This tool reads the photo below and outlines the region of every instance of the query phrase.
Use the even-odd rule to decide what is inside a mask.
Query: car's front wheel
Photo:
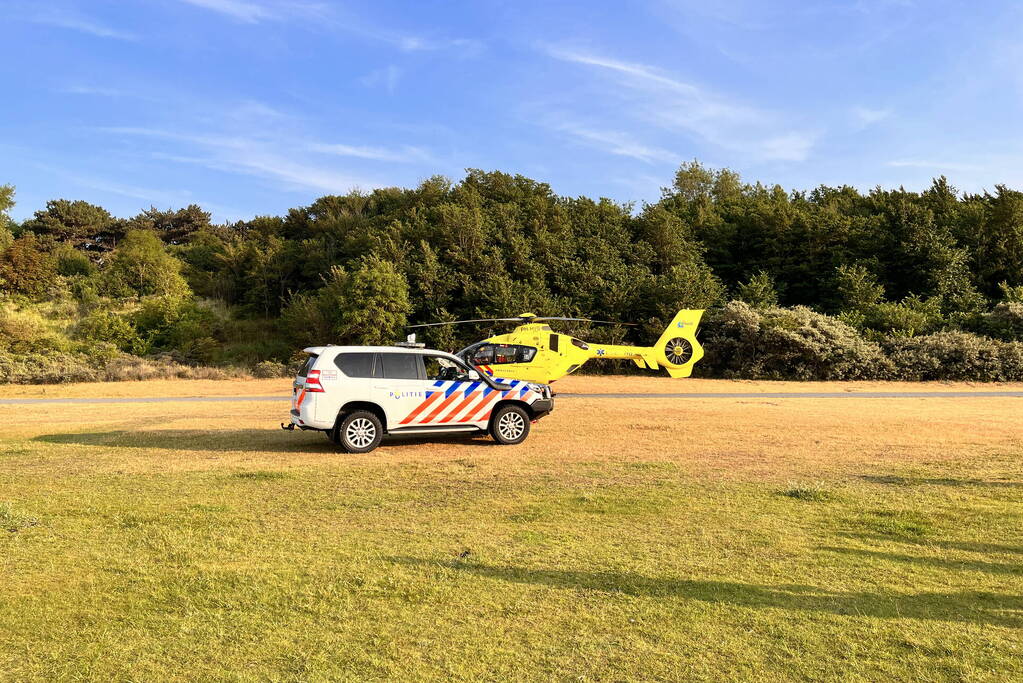
[[[383,429],[381,421],[376,415],[368,411],[360,410],[345,415],[336,427],[336,434],[335,441],[346,453],[366,453],[372,451],[380,444],[383,434]]]
[[[490,426],[490,433],[494,440],[503,445],[512,445],[520,443],[529,435],[531,422],[528,414],[522,407],[512,404],[501,406],[493,415]]]

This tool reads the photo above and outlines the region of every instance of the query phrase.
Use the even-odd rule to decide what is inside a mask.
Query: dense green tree
[[[59,240],[72,242],[77,245],[87,244],[111,248],[122,232],[118,222],[103,208],[81,200],[58,199],[49,201],[44,210],[36,211],[33,218],[26,222],[23,227],[39,235],[49,235]]]
[[[105,291],[114,296],[149,296],[153,295],[179,297],[191,295],[188,286],[181,274],[181,262],[169,254],[160,239],[154,232],[146,230],[133,230],[126,233],[102,274]]]
[[[57,274],[55,261],[51,254],[43,248],[39,239],[31,233],[22,236],[12,242],[0,255],[0,287],[3,291],[21,294],[31,297],[38,297],[45,293],[49,287],[55,283]]]
[[[178,244],[189,241],[193,234],[211,227],[210,219],[212,215],[197,205],[193,204],[178,210],[162,210],[152,207],[130,219],[126,225],[126,229],[144,229],[154,231],[165,243]]]

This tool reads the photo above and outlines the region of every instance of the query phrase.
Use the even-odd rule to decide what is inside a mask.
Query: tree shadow
[[[891,475],[859,475],[858,478],[871,483],[906,486],[919,485],[929,485],[958,487],[963,486],[997,487],[1014,488],[1023,487],[1023,482],[1017,481],[996,481],[976,479],[938,478],[929,478],[907,477]]]
[[[205,452],[213,451],[222,452],[238,451],[247,452],[340,453],[338,448],[327,440],[323,434],[315,432],[287,431],[279,429],[225,430],[141,429],[78,433],[61,433],[36,436],[33,441],[54,444],[94,446],[108,448],[134,448]],[[380,450],[398,450],[409,447],[420,447],[426,443],[460,443],[477,446],[492,446],[497,444],[491,440],[476,439],[465,435],[409,436],[384,437]]]
[[[895,543],[917,547],[933,547],[948,550],[954,550],[986,554],[1016,554],[1023,555],[1023,546],[1014,546],[983,542],[930,539],[923,539],[915,540],[906,538],[874,534],[843,532],[838,532],[839,536],[846,538],[872,542]]]
[[[685,580],[670,578],[654,578],[626,572],[606,571],[539,570],[456,561],[439,562],[408,557],[392,557],[391,561],[399,565],[432,569],[443,567],[482,577],[515,583],[539,585],[568,590],[588,590],[644,597],[671,597],[759,609],[773,608],[848,616],[862,616],[883,619],[912,619],[954,621],[1023,629],[1023,596],[999,594],[984,591],[930,592],[912,594],[841,591],[802,585],[760,585],[721,581]]]
[[[954,571],[971,570],[982,571],[992,573],[1023,575],[1023,565],[1012,563],[1000,563],[975,560],[952,560],[940,558],[918,556],[863,549],[832,547],[821,547],[820,550],[865,558],[916,564]]]

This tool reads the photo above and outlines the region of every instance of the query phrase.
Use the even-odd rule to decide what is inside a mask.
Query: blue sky
[[[1001,183],[1023,188],[1023,7],[1020,3],[883,0],[797,2],[656,0],[648,3],[475,0],[471,2],[336,2],[324,0],[0,0],[4,29],[0,47],[0,182],[18,186],[16,218],[24,218],[53,198],[87,199],[125,217],[151,205],[164,208],[200,203],[222,221],[283,212],[327,194],[392,185],[408,186],[436,173],[459,179],[467,166],[519,173],[547,182],[561,195],[605,196],[620,200],[655,201],[681,161],[692,159],[737,170],[746,178],[801,189],[823,184],[924,188],[935,175],[946,174],[960,190],[979,191]]]

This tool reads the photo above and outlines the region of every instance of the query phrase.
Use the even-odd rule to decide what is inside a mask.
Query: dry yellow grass
[[[177,679],[475,678],[704,679],[1003,680],[1023,676],[1023,547],[1019,541],[1023,492],[1023,398],[800,399],[590,399],[567,394],[612,391],[758,391],[913,390],[921,385],[677,382],[655,378],[574,378],[558,384],[564,397],[520,447],[495,447],[489,439],[391,442],[369,455],[341,455],[318,433],[283,432],[288,380],[178,381],[48,388],[84,396],[282,395],[282,402],[0,405],[0,525],[17,531],[0,531],[0,678]]]
[[[674,379],[661,375],[650,374],[642,376],[617,376],[577,375],[564,378],[552,385],[559,394],[586,393],[631,393],[832,392],[882,391],[906,392],[929,391],[1023,391],[1023,383],[939,382],[809,382],[691,379]],[[0,385],[0,398],[126,397],[285,395],[290,392],[290,379],[191,380],[168,379],[137,382],[107,382],[47,385]]]

